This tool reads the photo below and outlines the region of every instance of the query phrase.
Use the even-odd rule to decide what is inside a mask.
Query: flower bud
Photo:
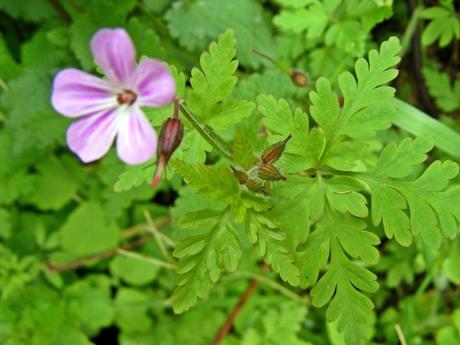
[[[261,179],[271,181],[286,180],[286,177],[282,175],[278,169],[274,166],[270,164],[266,164],[258,168],[257,173],[258,171],[258,175]]]
[[[309,82],[308,76],[304,73],[300,71],[296,70],[292,70],[291,74],[290,75],[292,81],[296,86],[303,87],[307,86]]]
[[[272,163],[276,161],[280,158],[283,153],[285,149],[286,143],[291,139],[292,135],[290,135],[284,140],[271,145],[267,148],[266,148],[262,154],[261,159],[263,163],[268,164]]]
[[[183,138],[184,127],[181,121],[177,118],[168,118],[164,123],[161,129],[158,141],[157,154],[158,159],[157,164],[157,169],[154,178],[152,182],[153,187],[157,186],[160,179],[163,171],[167,164],[170,158],[181,142]]]

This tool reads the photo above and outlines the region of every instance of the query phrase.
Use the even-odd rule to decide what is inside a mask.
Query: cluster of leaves
[[[456,236],[460,219],[460,191],[457,164],[448,160],[441,162],[428,155],[435,143],[430,137],[411,138],[389,129],[396,110],[392,104],[395,90],[387,85],[397,77],[400,45],[395,37],[376,45],[372,36],[377,25],[392,15],[391,1],[363,0],[140,0],[28,0],[16,1],[0,0],[0,343],[8,345],[95,344],[112,342],[124,345],[151,344],[209,344],[248,284],[248,277],[256,277],[261,284],[237,319],[223,344],[351,345],[400,343],[393,326],[399,325],[410,343],[448,345],[460,342],[458,293],[451,286],[460,284],[460,243]],[[112,152],[101,161],[84,167],[65,147],[65,132],[69,121],[55,113],[48,102],[53,77],[59,69],[70,65],[98,74],[88,45],[92,35],[101,27],[126,27],[139,54],[166,60],[175,76],[179,98],[216,144],[211,146],[184,118],[185,138],[169,163],[165,180],[154,191],[149,185],[154,169],[154,160],[140,166],[125,167]],[[449,45],[458,39],[458,15],[451,0],[419,12],[427,24],[422,38],[425,44]],[[434,63],[423,70],[429,90],[441,111],[453,113],[460,108],[460,85]],[[251,54],[253,49],[309,72],[313,81],[304,89],[294,87],[289,75],[271,68],[270,62]],[[154,126],[158,128],[173,109],[169,106],[146,113]],[[267,165],[263,154],[282,142],[282,155]],[[243,183],[234,171],[242,172],[252,183]],[[261,261],[269,268],[260,274]]]

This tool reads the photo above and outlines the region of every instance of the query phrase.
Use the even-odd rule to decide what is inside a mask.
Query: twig
[[[249,286],[241,296],[239,300],[230,313],[227,318],[225,322],[219,330],[212,343],[212,345],[220,345],[225,337],[229,332],[233,326],[234,321],[255,291],[260,283],[260,279],[253,278]],[[261,269],[265,270],[269,267],[264,263],[261,264]]]
[[[49,2],[51,5],[59,15],[63,21],[67,24],[70,24],[71,22],[71,18],[70,16],[60,2],[60,0],[49,0]]]
[[[131,250],[140,247],[146,243],[151,239],[152,235],[150,233],[133,241],[125,245],[118,248],[113,249],[91,256],[84,257],[69,263],[63,264],[48,263],[48,268],[50,272],[58,272],[80,268],[80,267],[117,255],[119,249],[127,250]]]
[[[169,269],[175,269],[175,265],[150,257],[145,256],[138,253],[133,252],[125,250],[120,248],[121,249],[117,249],[117,254],[119,254],[138,260],[152,265],[161,267]]]
[[[236,318],[240,313],[243,308],[257,288],[260,283],[260,281],[256,279],[253,279],[249,286],[240,298],[238,302],[232,310],[228,316],[225,322],[218,332],[211,345],[220,345],[222,341],[231,329]]]
[[[105,259],[115,256],[118,252],[118,250],[131,250],[142,246],[150,240],[153,235],[152,233],[147,233],[147,234],[132,241],[124,245],[117,248],[111,249],[101,253],[90,256],[87,256],[68,263],[62,264],[58,264],[51,262],[48,263],[48,270],[51,272],[60,272],[68,270],[76,269],[89,264]],[[129,238],[137,234],[142,225],[139,224],[130,228],[129,228],[123,232],[123,238]],[[158,228],[162,228],[169,224],[169,218],[158,225]],[[146,228],[144,224],[144,232]]]
[[[162,237],[160,233],[157,229],[151,217],[150,213],[146,210],[144,210],[144,215],[146,219],[149,226],[148,226],[147,230],[154,236],[157,243],[163,256],[168,260],[174,262],[174,260],[169,253],[165,245]],[[169,238],[167,239],[172,242]]]
[[[401,345],[407,345],[407,343],[402,330],[399,324],[396,324],[394,327]]]
[[[306,304],[308,302],[297,294],[275,281],[260,274],[256,274],[248,271],[240,271],[242,272],[235,273],[234,276],[249,277],[258,280],[262,284],[267,286],[277,291],[285,296],[290,299],[302,304]]]

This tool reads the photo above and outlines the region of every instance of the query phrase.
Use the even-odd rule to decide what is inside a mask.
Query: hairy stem
[[[232,159],[232,154],[226,149],[222,143],[223,141],[217,137],[214,133],[212,133],[201,124],[199,122],[192,113],[188,110],[184,104],[180,104],[180,108],[181,112],[184,116],[197,131],[208,143],[212,145],[214,149],[224,156],[227,159],[231,161]]]

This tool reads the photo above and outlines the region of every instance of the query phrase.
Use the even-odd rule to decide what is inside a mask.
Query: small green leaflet
[[[425,9],[421,12],[420,17],[431,20],[422,33],[422,44],[429,45],[438,40],[440,47],[445,47],[454,39],[460,39],[460,21],[456,13],[453,5],[449,6],[447,5],[443,7],[436,6]]]
[[[369,334],[369,327],[373,324],[372,301],[362,292],[375,292],[378,288],[375,275],[364,267],[353,262],[350,258],[360,258],[363,262],[371,264],[377,262],[379,255],[377,250],[374,246],[378,244],[379,240],[377,236],[365,230],[365,223],[357,219],[342,215],[331,210],[327,209],[324,217],[318,224],[309,241],[313,245],[319,245],[315,248],[310,247],[299,257],[306,266],[302,272],[311,272],[314,276],[309,283],[315,282],[321,267],[329,260],[329,265],[326,272],[314,286],[311,292],[313,306],[321,307],[331,301],[327,313],[328,322],[337,321],[337,330],[344,335],[347,344],[365,344]]]
[[[182,241],[175,249],[174,256],[179,259],[177,271],[178,278],[173,298],[173,306],[176,313],[181,313],[187,310],[196,303],[197,298],[203,298],[212,287],[219,279],[222,271],[235,271],[241,256],[239,238],[230,222],[228,209],[223,212],[211,210],[203,210],[194,213],[190,213],[181,220],[181,226],[188,228],[197,228],[201,230]]]
[[[200,61],[201,69],[196,68],[192,69],[190,81],[192,88],[187,94],[187,104],[191,112],[195,114],[201,123],[210,127],[215,130],[223,130],[239,122],[244,118],[250,115],[256,106],[253,103],[248,101],[234,98],[233,94],[237,81],[235,74],[238,65],[238,61],[234,59],[236,51],[235,49],[236,41],[232,30],[228,30],[220,36],[218,42],[211,43],[209,47],[209,52],[204,52],[201,56]],[[206,157],[203,151],[210,151],[209,143],[204,142],[202,138],[194,138],[200,135],[194,131],[186,135],[185,141],[192,143],[187,150],[182,150],[184,157],[191,156],[200,158],[199,162],[204,162]]]
[[[430,93],[433,97],[435,101],[437,106],[444,111],[448,112],[453,111],[460,108],[460,81],[457,80],[452,83],[451,82],[448,74],[426,67],[423,70],[423,75],[425,79],[428,89]]]
[[[415,235],[420,235],[426,244],[435,248],[440,246],[443,235],[449,238],[455,237],[457,232],[457,225],[460,221],[459,213],[460,195],[460,190],[458,186],[448,187],[450,181],[458,175],[458,165],[450,161],[441,162],[436,160],[422,173],[417,178],[409,180],[407,179],[415,169],[419,170],[420,166],[426,158],[426,154],[433,146],[432,140],[428,137],[420,137],[414,140],[408,138],[403,140],[399,145],[392,143],[386,146],[382,152],[376,166],[370,172],[369,176],[363,175],[360,179],[368,184],[371,191],[372,217],[374,225],[378,225],[383,220],[386,235],[390,238],[394,236],[399,243],[406,246],[410,244],[412,239],[411,233]],[[410,212],[410,219],[405,210]]]
[[[398,56],[400,48],[399,40],[393,36],[387,41],[383,42],[379,51],[373,49],[369,53],[369,62],[362,58],[357,61],[355,65],[356,78],[349,72],[343,72],[338,78],[340,89],[344,98],[344,103],[342,109],[339,105],[337,96],[332,89],[329,81],[323,78],[319,79],[316,85],[316,90],[310,93],[311,104],[311,114],[316,123],[325,131],[328,141],[339,135],[344,135],[354,138],[370,138],[375,136],[375,131],[387,128],[391,125],[391,112],[394,111],[388,101],[392,100],[395,90],[391,87],[384,85],[394,79],[399,72],[393,68],[401,60]]]
[[[175,3],[165,16],[172,35],[179,39],[180,44],[190,50],[204,50],[210,41],[229,28],[233,28],[238,39],[238,59],[247,67],[255,68],[261,65],[260,60],[254,58],[251,49],[256,49],[272,56],[275,51],[275,45],[261,5],[256,0],[203,0],[195,2],[182,0]],[[249,29],[257,26],[257,30]]]

